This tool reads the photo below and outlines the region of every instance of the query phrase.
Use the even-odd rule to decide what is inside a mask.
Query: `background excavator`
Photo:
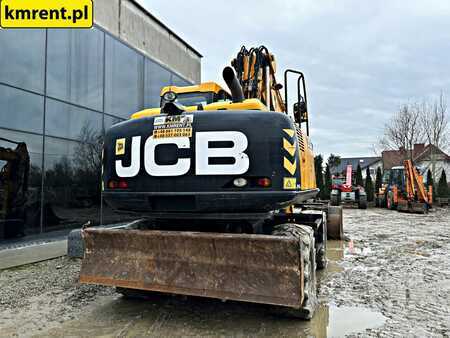
[[[388,170],[385,170],[382,181],[382,186],[377,193],[376,201],[378,205],[392,210],[397,209],[398,211],[418,213],[427,213],[432,206],[432,186],[426,188],[423,182],[423,177],[413,165],[412,160],[405,160],[403,166],[398,166]]]
[[[0,147],[0,161],[6,162],[1,169],[0,174],[0,239],[4,238],[13,237],[20,235],[24,235],[24,228],[26,212],[26,208],[28,185],[28,177],[30,166],[30,159],[26,144],[22,142],[17,142],[0,137],[0,141],[11,143],[16,145],[15,149],[10,148]]]
[[[303,318],[312,318],[316,304],[316,268],[326,267],[326,237],[343,238],[342,208],[310,202],[318,192],[315,181],[312,145],[309,139],[309,123],[304,75],[300,71],[288,70],[284,73],[284,99],[281,91],[283,85],[277,83],[275,57],[264,46],[250,49],[242,48],[223,75],[230,92],[213,82],[184,87],[167,86],[161,90],[161,107],[136,112],[129,120],[115,125],[106,132],[103,153],[103,197],[116,211],[135,213],[141,220],[124,229],[85,228],[82,232],[85,248],[79,282],[116,286],[118,291],[129,297],[144,291],[171,293],[270,304],[276,311]],[[292,110],[288,109],[288,76],[297,75],[297,100]]]
[[[346,175],[345,180],[339,177],[333,178],[331,195],[330,200],[331,205],[337,206],[343,204],[343,203],[356,204],[359,209],[367,209],[367,195],[363,187],[358,185],[354,185],[353,172],[352,165],[347,165],[346,171]]]

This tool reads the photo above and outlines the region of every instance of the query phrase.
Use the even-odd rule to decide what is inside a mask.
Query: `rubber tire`
[[[342,206],[328,206],[327,215],[327,233],[328,239],[337,240],[344,240],[344,236],[343,221],[344,223],[343,214],[343,210]]]
[[[327,229],[327,219],[325,214],[323,214],[322,217],[322,225],[323,229],[321,243],[318,243],[316,251],[316,260],[317,270],[321,270],[326,268],[327,266],[327,259],[326,255],[327,251],[327,236],[328,238]]]
[[[359,197],[358,206],[359,209],[367,209],[367,196],[364,195]]]
[[[304,297],[302,305],[299,309],[284,307],[276,307],[273,312],[284,317],[291,317],[308,320],[312,318],[318,305],[316,282],[316,257],[314,232],[312,228],[308,226],[291,223],[287,223],[275,226],[272,232],[272,235],[279,236],[294,237],[301,243],[300,247],[302,251],[300,256],[303,258],[304,274]]]

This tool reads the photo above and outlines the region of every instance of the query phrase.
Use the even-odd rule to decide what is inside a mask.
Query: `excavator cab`
[[[400,190],[404,190],[405,182],[405,170],[404,166],[397,166],[390,169],[385,170],[384,175],[383,173],[382,183],[387,185],[388,186],[397,186]]]
[[[231,97],[221,86],[214,82],[206,82],[198,85],[178,87],[179,86],[167,86],[162,88],[161,93],[161,101],[160,105],[161,109],[167,102],[172,102],[174,97],[178,103],[186,107],[191,106],[204,106],[216,102],[231,100]]]

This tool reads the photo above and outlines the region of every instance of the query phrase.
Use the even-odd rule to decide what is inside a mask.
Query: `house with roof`
[[[422,143],[419,144],[414,144],[412,151],[409,151],[404,148],[400,148],[399,150],[387,150],[382,152],[382,160],[383,170],[390,169],[395,166],[402,166],[405,159],[409,158],[411,152],[413,163],[420,171],[424,176],[425,180],[427,171],[432,168],[432,158],[435,158],[436,174],[434,178],[435,183],[439,181],[443,168],[447,175],[447,180],[450,180],[450,156],[434,145],[430,144],[426,145]]]
[[[358,164],[361,166],[363,178],[366,176],[366,170],[369,166],[369,170],[372,177],[374,179],[376,175],[377,168],[382,166],[381,157],[349,157],[347,158],[341,158],[340,164],[338,166],[330,168],[332,175],[337,175],[344,174],[345,176],[347,165],[352,165],[352,169],[355,174],[357,169]]]

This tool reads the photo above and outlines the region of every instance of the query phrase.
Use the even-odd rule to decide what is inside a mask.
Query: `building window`
[[[143,81],[144,57],[132,49],[106,34],[106,49],[105,54],[106,58],[105,91],[105,111],[114,115],[127,118],[133,113],[142,109],[144,104],[143,95]]]
[[[49,30],[48,35],[48,47],[47,86],[47,95],[53,97],[100,111],[102,111],[103,103],[103,59],[104,33],[94,28],[90,30]]]
[[[43,129],[44,103],[44,97],[11,87],[3,85],[0,85],[0,105],[1,109],[0,118],[0,127],[33,132],[42,134]]]
[[[160,96],[161,88],[171,84],[171,74],[168,70],[156,63],[146,58],[145,63],[145,74],[144,97],[145,107],[149,108],[160,107]]]
[[[1,48],[0,55],[0,81],[5,83],[32,91],[43,93],[44,91],[45,49],[45,30],[41,29],[8,29],[10,30],[0,29],[0,44]]]
[[[171,78],[172,85],[177,86],[188,86],[192,84],[186,80],[175,74],[172,74],[172,80]]]
[[[107,130],[113,125],[118,123],[122,121],[124,121],[124,119],[112,116],[105,114],[104,117],[104,126],[105,130]]]
[[[46,135],[59,137],[86,142],[90,142],[92,138],[100,137],[102,133],[102,115],[94,111],[77,107],[75,106],[50,99],[47,99],[46,112]]]
[[[47,231],[63,222],[66,224],[82,224],[89,220],[98,221],[100,213],[100,193],[101,157],[101,143],[87,143],[64,140],[51,137],[45,137],[45,168],[44,205],[46,210],[53,210],[45,220],[45,226]]]
[[[26,220],[25,227],[27,232],[39,232],[40,228],[40,218],[35,216],[38,215],[40,210],[41,187],[42,177],[42,143],[43,137],[39,135],[8,130],[0,129],[0,133],[1,137],[15,142],[22,142],[26,144],[30,159],[30,164],[28,178],[28,188],[26,204]],[[17,145],[0,140],[0,147],[15,149]],[[7,163],[4,161],[0,161],[0,170]],[[0,193],[2,189],[2,182],[0,182]]]

